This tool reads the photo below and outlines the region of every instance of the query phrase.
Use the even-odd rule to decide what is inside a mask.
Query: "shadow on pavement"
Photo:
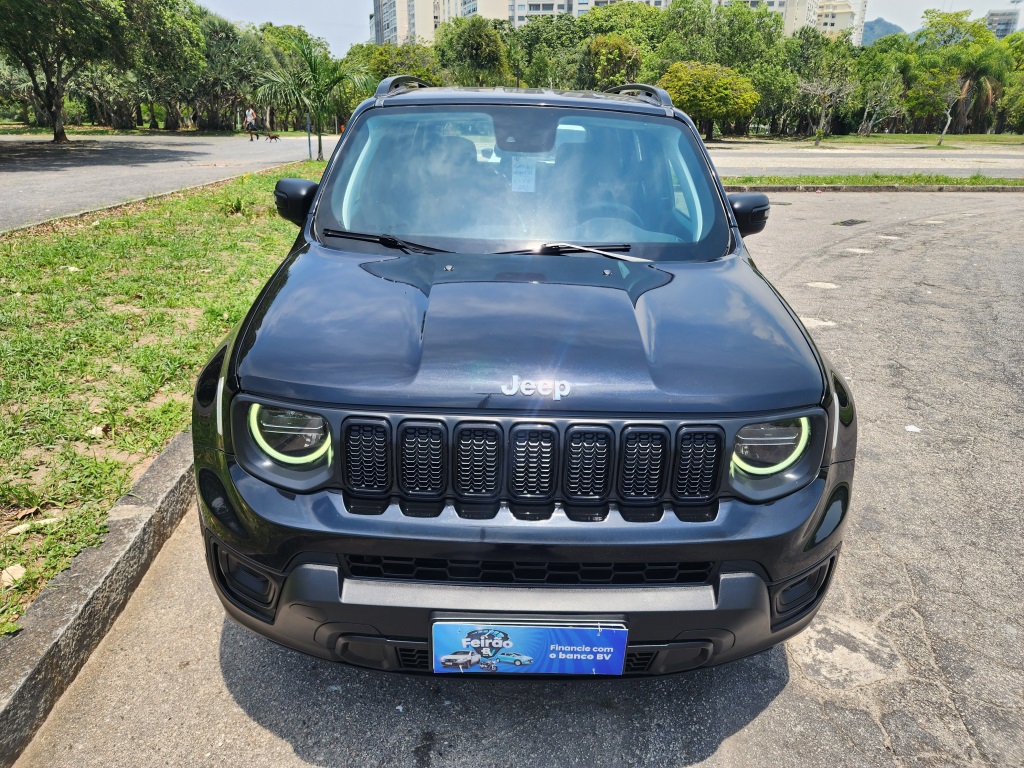
[[[209,162],[209,154],[185,149],[176,149],[130,142],[85,140],[59,145],[41,141],[0,141],[0,172],[24,172],[57,171],[72,168],[111,166],[127,167],[169,162],[184,163],[201,158]]]
[[[714,755],[724,740],[750,723],[779,695],[789,680],[788,662],[782,646],[728,665],[670,677],[641,680],[505,680],[436,678],[371,672],[322,661],[278,646],[225,619],[220,644],[220,665],[228,691],[253,721],[290,744],[298,758],[317,766],[364,765],[454,765],[551,766],[691,765]]]

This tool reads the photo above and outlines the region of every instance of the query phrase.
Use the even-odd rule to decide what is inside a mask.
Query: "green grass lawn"
[[[871,174],[837,175],[763,176],[746,176],[722,177],[722,184],[729,185],[764,186],[771,185],[794,185],[817,186],[833,185],[862,186],[872,185],[927,186],[937,185],[946,186],[1024,186],[1024,179],[990,177],[976,174],[969,177],[958,177],[936,174]]]
[[[821,143],[823,147],[851,145],[849,146],[880,147],[902,145],[933,147],[937,145],[939,134],[875,134],[865,137],[850,135],[824,137]],[[1003,134],[947,134],[940,149],[987,146],[1024,146],[1024,135],[1007,133]],[[749,144],[814,146],[814,137],[799,136],[795,137],[764,136],[752,135],[748,137],[720,136],[716,135],[716,143],[733,144]]]
[[[309,162],[248,176],[202,189],[0,236],[0,455],[0,569],[9,569],[0,591],[0,634],[15,631],[18,618],[48,578],[67,567],[77,552],[102,540],[105,512],[161,448],[188,425],[193,380],[219,339],[240,320],[295,238],[295,226],[277,217],[271,190],[282,175],[318,179],[325,164]],[[28,530],[10,535],[11,530],[28,523]]]
[[[868,146],[902,144],[937,145],[939,134],[874,134],[864,137],[855,134],[844,136],[830,136],[822,141],[827,144],[851,144]],[[1001,134],[947,134],[943,142],[943,148],[947,145],[1024,145],[1024,135],[1007,133]],[[807,140],[813,142],[813,137]]]

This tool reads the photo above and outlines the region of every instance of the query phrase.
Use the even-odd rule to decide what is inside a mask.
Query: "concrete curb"
[[[109,512],[109,531],[100,547],[83,551],[76,557],[71,568],[54,577],[30,607],[21,622],[23,629],[12,637],[0,638],[0,766],[11,766],[121,612],[143,575],[194,499],[192,436],[183,433],[174,439],[127,494]]]
[[[981,185],[977,186],[959,185],[736,185],[724,184],[726,192],[887,192],[1015,192],[1024,193],[1024,186],[1002,185]]]

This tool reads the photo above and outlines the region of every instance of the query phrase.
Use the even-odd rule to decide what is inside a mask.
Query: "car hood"
[[[824,388],[818,360],[804,332],[780,298],[748,260],[735,255],[707,263],[632,264],[596,255],[353,254],[310,245],[290,258],[272,280],[251,313],[238,345],[235,368],[242,391],[276,397],[365,408],[424,408],[623,413],[726,413],[774,410],[818,404]]]

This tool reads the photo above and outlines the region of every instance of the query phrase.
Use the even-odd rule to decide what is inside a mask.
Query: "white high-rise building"
[[[837,36],[847,29],[852,29],[851,41],[855,45],[860,46],[862,42],[865,19],[867,0],[820,0],[818,7],[816,25],[819,31],[833,37]]]
[[[441,5],[448,0],[374,0],[374,12],[371,17],[374,30],[374,39],[377,44],[389,43],[399,45],[411,41],[431,42],[434,36],[434,32],[440,21]]]
[[[1018,26],[1020,10],[1016,9],[1004,9],[1002,10],[990,10],[986,16],[986,25],[995,35],[997,39],[1001,39],[1014,32]]]

